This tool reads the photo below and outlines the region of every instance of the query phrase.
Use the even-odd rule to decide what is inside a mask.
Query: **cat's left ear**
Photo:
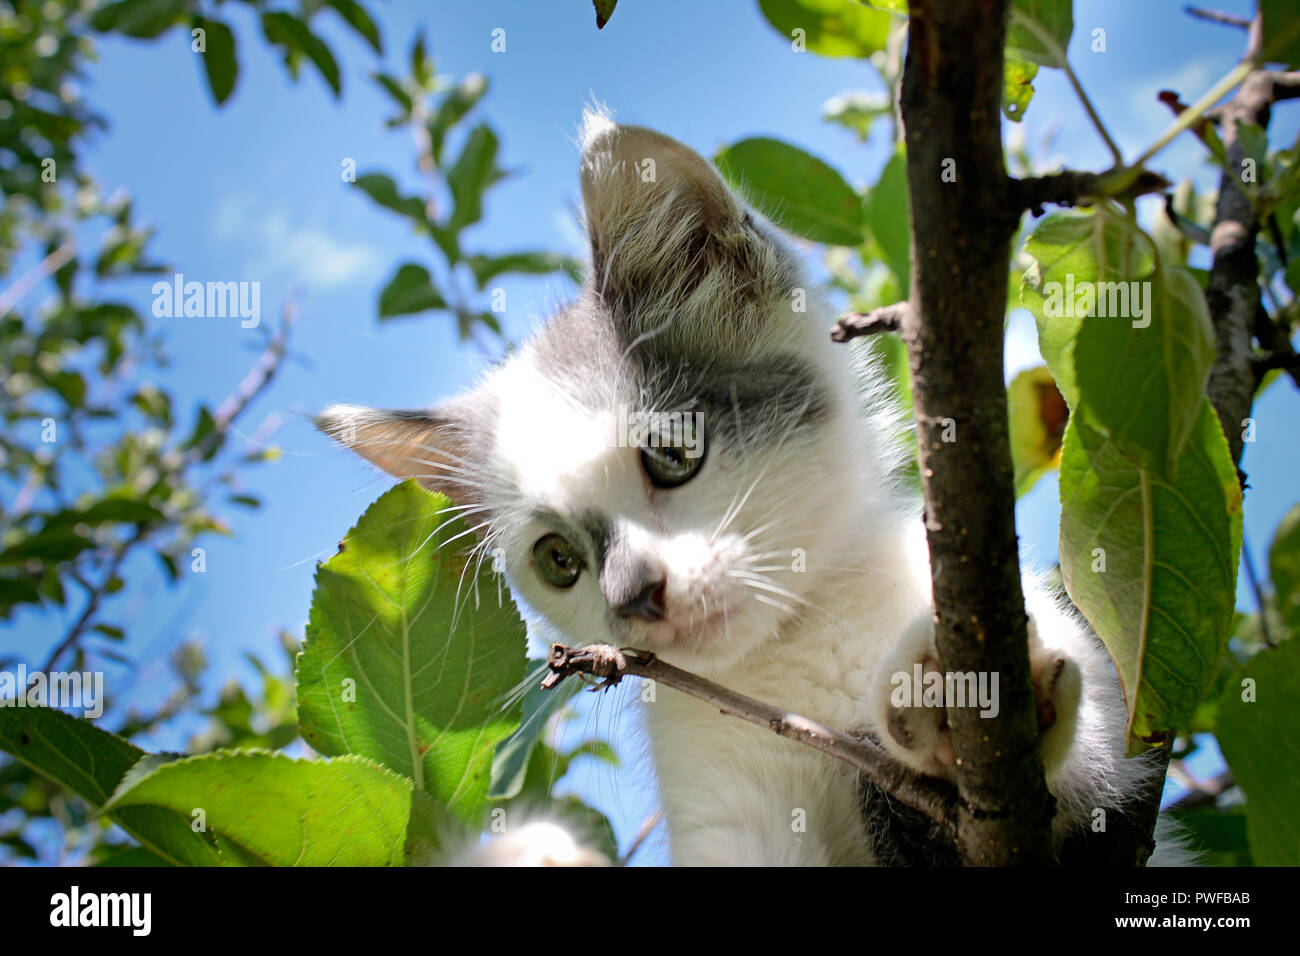
[[[689,147],[661,133],[642,127],[616,124],[601,114],[591,113],[584,121],[581,179],[585,216],[592,257],[592,284],[627,338],[653,331],[668,318],[673,322],[667,337],[675,347],[713,352],[742,348],[764,329],[765,321],[796,280],[790,257],[734,194],[711,164]]]
[[[391,475],[400,479],[415,478],[429,490],[442,493],[458,504],[465,504],[475,497],[480,486],[468,462],[469,439],[466,421],[441,409],[389,411],[335,404],[316,417],[315,424],[323,432]]]

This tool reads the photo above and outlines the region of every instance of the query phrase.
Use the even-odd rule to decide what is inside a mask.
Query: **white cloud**
[[[247,271],[268,277],[276,276],[317,289],[337,287],[361,276],[370,276],[383,265],[379,257],[369,246],[345,241],[318,226],[294,223],[282,213],[274,210],[258,212],[252,210],[246,197],[229,195],[219,201],[211,226],[215,239],[241,246],[248,254]]]

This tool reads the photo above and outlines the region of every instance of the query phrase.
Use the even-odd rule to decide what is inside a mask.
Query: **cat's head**
[[[481,539],[480,546],[506,574],[512,591],[571,643],[605,642],[648,649],[689,665],[723,667],[775,634],[790,615],[810,613],[819,579],[870,543],[860,541],[862,507],[889,500],[889,450],[871,446],[847,356],[828,341],[828,325],[782,239],[737,199],[710,164],[691,149],[657,132],[591,116],[582,137],[581,182],[591,257],[590,277],[578,300],[554,316],[536,336],[474,389],[426,411],[390,412],[335,406],[318,420],[323,430],[397,477],[412,477],[452,498]]]

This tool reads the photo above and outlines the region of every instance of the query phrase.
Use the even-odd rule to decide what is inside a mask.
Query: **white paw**
[[[966,706],[988,711],[989,718],[1001,712],[999,697],[1001,682],[990,675],[950,675],[945,671],[934,643],[933,625],[929,612],[908,627],[883,667],[871,701],[882,744],[898,760],[921,774],[955,780],[955,753],[944,700],[947,694],[962,690]],[[1030,666],[1036,704],[1041,750],[1049,781],[1062,769],[1074,737],[1082,691],[1082,671],[1076,662],[1061,652],[1044,646],[1033,618],[1029,621]]]

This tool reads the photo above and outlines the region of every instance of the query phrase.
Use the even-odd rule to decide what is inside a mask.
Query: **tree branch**
[[[1250,19],[1241,17],[1221,11],[1200,8],[1188,5],[1184,7],[1185,12],[1195,18],[1248,30],[1250,26]]]
[[[868,313],[847,313],[838,319],[830,334],[833,341],[844,342],[856,337],[868,336],[887,332],[900,333],[909,307],[908,302],[900,302],[875,309]]]
[[[1011,200],[1016,208],[1042,215],[1042,206],[1049,204],[1073,206],[1101,199],[1131,200],[1146,194],[1163,192],[1173,186],[1160,174],[1146,170],[1115,169],[1103,174],[1067,170],[1047,176],[1011,180]]]
[[[605,686],[612,686],[628,675],[649,679],[689,694],[718,708],[721,712],[767,728],[781,736],[803,743],[854,766],[867,781],[951,831],[955,829],[958,813],[957,794],[951,786],[940,780],[919,776],[893,759],[884,749],[868,738],[859,738],[738,693],[660,660],[653,653],[598,644],[575,647],[552,643],[548,656],[549,673],[541,685],[549,690],[570,674],[585,674],[605,679]]]
[[[1055,804],[1046,786],[1040,754],[1014,516],[1015,503],[1003,363],[1003,334],[1012,238],[1022,213],[1006,173],[1001,138],[1003,56],[1009,0],[972,4],[933,0],[910,0],[908,48],[901,101],[906,140],[912,233],[912,302],[902,329],[909,351],[931,566],[938,652],[945,670],[999,674],[1003,709],[997,721],[982,720],[974,710],[953,707],[947,710],[956,753],[961,812],[958,822],[958,850],[966,865],[1046,864],[1052,860],[1050,829]]]

